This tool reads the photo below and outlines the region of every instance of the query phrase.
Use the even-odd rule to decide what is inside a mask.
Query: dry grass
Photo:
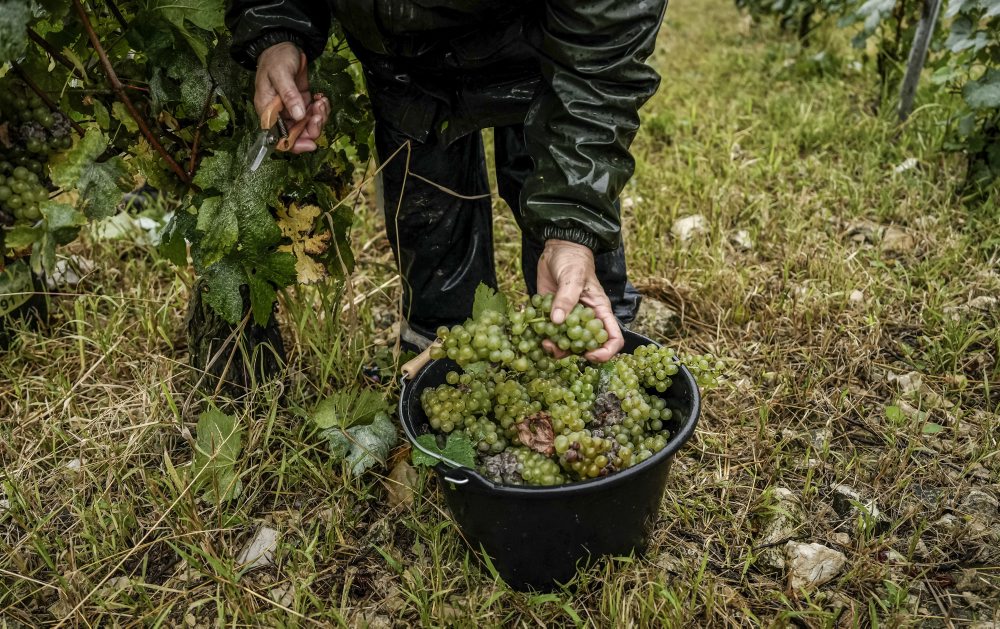
[[[82,244],[76,252],[99,263],[72,293],[56,297],[51,325],[41,332],[20,331],[14,349],[0,358],[0,616],[0,626],[309,626],[550,626],[960,626],[1000,620],[1000,518],[995,507],[1000,481],[1000,306],[988,299],[1000,294],[1000,219],[996,204],[967,209],[956,198],[962,163],[940,152],[949,104],[946,97],[931,98],[899,135],[889,119],[868,113],[873,84],[847,62],[811,62],[789,43],[765,26],[749,29],[727,0],[676,0],[655,61],[664,76],[663,88],[644,111],[645,126],[636,144],[637,175],[627,192],[627,237],[633,276],[645,293],[683,313],[665,340],[686,350],[714,351],[730,359],[730,385],[709,395],[698,434],[675,461],[659,525],[647,558],[613,560],[581,574],[567,591],[541,595],[513,593],[478,566],[443,509],[436,481],[422,474],[415,505],[390,509],[379,472],[356,481],[346,477],[302,421],[316,398],[355,381],[393,343],[398,286],[379,220],[370,210],[359,214],[355,237],[359,263],[348,295],[367,296],[343,315],[337,288],[301,289],[283,299],[283,321],[291,357],[285,387],[263,386],[240,412],[245,447],[238,466],[245,492],[223,507],[200,500],[170,471],[189,463],[196,415],[211,402],[190,391],[197,377],[187,366],[182,321],[191,280],[145,249],[117,244]],[[847,554],[847,567],[833,582],[808,595],[787,591],[783,572],[767,566],[786,539],[826,544]],[[262,523],[282,533],[274,567],[244,572],[235,558]],[[520,291],[514,220],[498,205],[498,245],[504,289]],[[787,488],[801,512],[780,539],[764,539],[768,523],[789,508],[780,491]],[[834,509],[836,486],[849,485],[880,514]],[[708,229],[685,244],[669,234],[676,218],[703,215]],[[894,376],[921,373],[922,385],[911,391]],[[751,247],[733,244],[738,230],[746,230]],[[895,172],[911,156],[916,168]]]

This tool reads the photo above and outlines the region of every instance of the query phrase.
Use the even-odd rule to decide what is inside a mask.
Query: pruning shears
[[[284,108],[284,104],[280,96],[276,95],[260,114],[260,131],[248,154],[249,171],[253,172],[257,170],[268,156],[275,150],[285,152],[290,150],[304,130],[309,119],[308,115],[289,128],[280,114]],[[300,66],[295,78],[296,84],[300,84],[305,80],[307,71],[307,57],[302,53],[300,61]],[[322,94],[314,94],[314,101],[323,98]]]

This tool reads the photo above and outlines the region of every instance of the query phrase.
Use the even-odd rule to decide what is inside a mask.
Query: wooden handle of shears
[[[273,128],[277,123],[280,113],[285,107],[280,95],[276,95],[260,114],[260,123],[261,129],[267,130]],[[300,64],[295,79],[297,85],[302,83],[307,76],[307,57],[303,52],[300,56]],[[296,126],[302,122],[301,120]]]
[[[294,146],[296,141],[305,129],[310,117],[308,114],[304,119],[296,123],[288,129],[288,136],[280,139],[276,145],[276,150],[281,151],[290,151]],[[313,96],[313,102],[319,102],[326,97],[321,93],[315,93]]]
[[[287,137],[280,138],[276,144],[275,149],[280,152],[285,152],[291,150],[299,136],[302,134],[309,120],[308,115],[288,129],[288,133]]]

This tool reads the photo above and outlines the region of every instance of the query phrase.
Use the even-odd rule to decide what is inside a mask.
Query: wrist
[[[599,244],[598,239],[594,234],[578,227],[562,227],[554,225],[548,225],[543,228],[540,236],[542,241],[546,243],[551,240],[567,242],[583,246],[592,251],[596,250]]]
[[[304,42],[300,36],[290,31],[286,31],[276,30],[267,32],[246,47],[246,53],[250,60],[256,65],[260,63],[264,56],[268,53],[286,46],[291,46],[295,48],[297,53],[304,51]]]
[[[555,238],[550,238],[544,241],[544,249],[551,251],[555,249],[567,250],[582,253],[592,254],[594,252],[589,247],[574,241]]]

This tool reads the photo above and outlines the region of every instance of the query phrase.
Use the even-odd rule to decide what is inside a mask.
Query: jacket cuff
[[[312,57],[306,47],[304,39],[301,35],[285,30],[272,30],[266,32],[245,46],[235,60],[241,65],[251,70],[255,70],[259,56],[268,48],[280,43],[291,43],[307,54],[310,61]]]
[[[542,229],[541,237],[543,243],[548,240],[554,239],[567,241],[576,243],[587,247],[595,252],[599,245],[598,238],[593,234],[580,228],[570,227],[547,226]]]

